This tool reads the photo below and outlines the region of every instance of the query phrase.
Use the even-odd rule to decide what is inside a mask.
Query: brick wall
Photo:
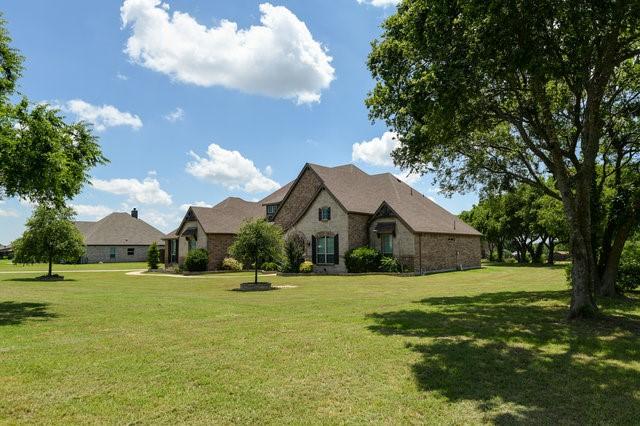
[[[481,257],[481,251],[480,236],[453,235],[445,234],[422,234],[419,238],[416,234],[415,243],[415,268],[419,271],[420,263],[420,250],[421,248],[422,266],[422,271],[456,270],[460,264],[463,269],[480,267]]]
[[[339,240],[339,263],[336,265],[315,265],[313,269],[317,272],[338,273],[346,272],[346,268],[344,262],[344,253],[348,250],[349,242],[348,215],[330,194],[326,190],[322,190],[318,195],[310,207],[306,212],[294,226],[290,228],[289,232],[300,232],[304,235],[307,242],[305,258],[315,263],[315,259],[311,259],[312,255],[312,249],[310,244],[313,236],[335,236],[337,233]],[[318,209],[322,207],[331,207],[331,220],[325,221],[318,220]]]
[[[371,215],[349,213],[348,216],[348,238],[349,244],[347,248],[352,249],[357,247],[366,246],[369,244],[369,239],[368,222]]]
[[[372,221],[369,227],[369,246],[382,251],[382,241],[380,237],[375,231],[376,225],[380,222],[391,222],[395,223],[395,235],[393,238],[393,256],[403,265],[410,269],[413,267],[415,258],[415,235],[410,229],[406,227],[402,221],[394,217],[380,217]]]
[[[290,228],[303,211],[310,203],[322,184],[316,173],[307,168],[284,203],[280,205],[279,210],[275,218],[274,222],[286,230]]]
[[[86,247],[86,254],[82,262],[91,263],[97,263],[101,262],[105,263],[124,262],[142,262],[147,260],[148,245],[144,246],[94,246],[91,245]],[[111,247],[116,247],[116,254],[115,259],[111,259],[110,255],[111,251]],[[134,255],[128,255],[128,248],[134,248]],[[165,247],[162,245],[158,245],[159,249]]]
[[[235,235],[231,234],[207,234],[207,249],[209,257],[208,270],[217,270],[221,268],[224,258],[228,256],[228,250],[235,238]]]

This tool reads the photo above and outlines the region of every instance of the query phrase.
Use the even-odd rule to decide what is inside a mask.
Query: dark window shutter
[[[318,220],[321,221],[322,219],[322,208],[319,208],[318,211]]]
[[[311,237],[312,253],[312,258],[311,260],[315,265],[316,261],[316,237],[314,236]]]
[[[331,220],[331,208],[329,207],[327,208],[328,212],[328,220]]]
[[[334,240],[334,264],[339,264],[339,235],[335,235]]]

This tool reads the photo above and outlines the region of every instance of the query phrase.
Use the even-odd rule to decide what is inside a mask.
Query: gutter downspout
[[[422,235],[420,232],[419,237],[419,273],[421,276],[423,272],[422,265],[422,245],[421,243]]]

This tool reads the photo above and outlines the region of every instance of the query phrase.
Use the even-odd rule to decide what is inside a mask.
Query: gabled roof
[[[162,232],[140,219],[134,218],[129,213],[112,213],[97,222],[78,221],[74,223],[81,233],[83,234],[86,245],[149,245],[154,242],[160,245],[165,244],[161,239],[165,236]]]
[[[291,181],[263,199],[258,202],[262,205],[273,204],[280,203],[284,198],[295,181]]]
[[[236,234],[244,221],[259,217],[265,218],[265,209],[260,202],[249,202],[236,197],[229,197],[213,207],[190,207],[189,211],[193,212],[196,219],[202,227],[205,233],[213,233]],[[176,231],[180,231],[184,224],[184,221]]]
[[[354,165],[350,164],[334,167],[327,167],[309,163],[305,167],[314,171],[321,180],[324,186],[348,212],[373,215],[385,201],[414,232],[477,235],[481,235],[478,231],[463,222],[458,218],[391,174],[387,173],[372,175],[366,173]]]

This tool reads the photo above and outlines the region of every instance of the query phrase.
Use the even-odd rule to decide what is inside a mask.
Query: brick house
[[[86,248],[86,255],[81,259],[81,263],[94,263],[135,262],[146,261],[148,248],[153,242],[157,244],[162,256],[164,256],[164,233],[138,218],[138,211],[134,208],[130,214],[118,212],[112,213],[98,221],[75,221],[74,223],[83,236]]]
[[[238,229],[245,220],[264,217],[282,227],[286,233],[300,232],[306,240],[306,258],[312,261],[317,272],[337,273],[346,272],[344,256],[348,250],[361,246],[372,246],[387,255],[396,257],[402,264],[418,273],[474,268],[481,266],[481,234],[458,218],[389,173],[369,175],[352,164],[334,167],[306,164],[295,180],[258,202],[250,202],[235,198],[228,198],[212,208],[191,207],[179,227],[165,238],[166,248],[165,264],[181,264],[191,247],[205,247],[209,253],[209,269],[214,270],[219,268]]]

